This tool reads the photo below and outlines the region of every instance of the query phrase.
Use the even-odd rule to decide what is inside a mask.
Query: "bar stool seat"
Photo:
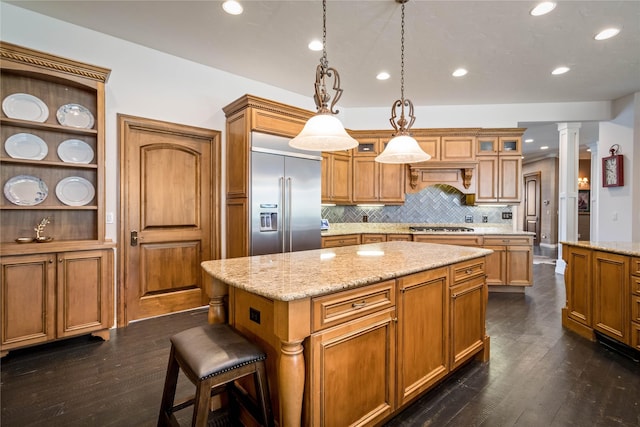
[[[170,338],[171,348],[158,422],[158,426],[178,426],[174,412],[194,404],[192,426],[206,427],[209,414],[211,397],[225,390],[229,392],[231,410],[235,410],[236,399],[249,411],[254,418],[265,426],[273,426],[268,385],[265,367],[266,353],[227,324],[216,324],[195,327],[176,334]],[[180,368],[196,387],[195,395],[177,403],[174,402]],[[248,375],[253,375],[258,403],[254,402],[234,384],[235,380]],[[232,411],[231,416],[238,416]]]

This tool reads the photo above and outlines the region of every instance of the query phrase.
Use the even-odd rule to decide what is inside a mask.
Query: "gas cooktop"
[[[409,231],[420,232],[473,232],[475,229],[467,227],[451,226],[411,226]]]

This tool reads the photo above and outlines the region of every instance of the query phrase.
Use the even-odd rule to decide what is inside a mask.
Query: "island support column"
[[[210,297],[208,315],[208,324],[227,323],[227,308],[224,300],[228,293],[228,285],[210,276],[207,285],[207,295]]]
[[[274,301],[274,324],[275,334],[281,341],[280,357],[278,367],[278,382],[280,398],[280,427],[297,427],[301,425],[302,410],[305,382],[305,362],[302,343],[311,333],[310,326],[310,298],[292,301]]]

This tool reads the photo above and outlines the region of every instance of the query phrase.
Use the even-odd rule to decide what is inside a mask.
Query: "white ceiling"
[[[537,1],[433,1],[413,0],[406,4],[405,57],[405,94],[416,106],[591,101],[611,100],[640,91],[640,1],[560,1],[553,12],[539,18],[528,14]],[[321,53],[307,49],[309,41],[322,36],[322,1],[241,1],[245,9],[242,15],[232,16],[222,12],[221,1],[5,1],[12,4],[197,62],[312,97],[315,72]],[[400,5],[392,0],[362,1],[329,0],[327,4],[327,51],[329,64],[339,71],[344,92],[339,104],[345,107],[389,106],[400,94]],[[523,124],[529,130],[526,135],[537,140],[525,152],[539,151],[539,144],[549,144],[551,153],[557,145],[558,134],[555,124]],[[621,33],[613,39],[597,42],[592,36],[609,25],[621,28]],[[597,125],[582,124],[581,144],[597,140]],[[550,71],[560,65],[570,66],[571,72],[561,76],[551,76]],[[461,66],[470,70],[465,78],[453,78],[450,72]],[[383,69],[393,76],[385,82],[377,81],[374,76]]]

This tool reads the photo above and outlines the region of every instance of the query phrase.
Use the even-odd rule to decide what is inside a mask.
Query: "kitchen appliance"
[[[457,226],[411,226],[409,231],[416,232],[473,232],[474,230],[473,228]]]
[[[321,247],[321,238],[319,225],[321,218],[321,153],[300,150],[290,147],[288,138],[280,137],[252,131],[250,164],[251,170],[250,203],[250,255],[258,255],[315,249]]]

